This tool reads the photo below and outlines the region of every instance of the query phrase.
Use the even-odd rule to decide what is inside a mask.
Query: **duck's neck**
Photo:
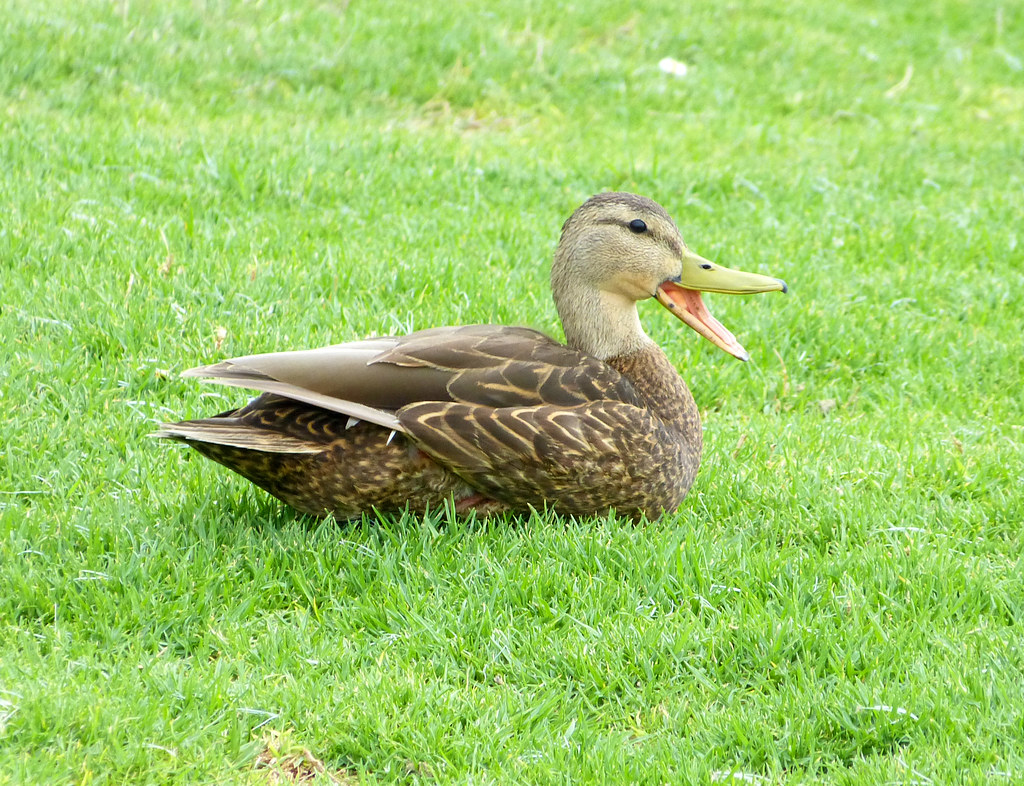
[[[637,392],[644,401],[648,409],[686,442],[689,449],[699,458],[702,446],[702,431],[699,413],[692,394],[662,350],[652,342],[639,352],[610,358],[606,361],[624,376],[632,381]]]
[[[606,362],[630,380],[650,411],[654,414],[681,439],[699,460],[702,444],[702,433],[699,413],[692,394],[662,350],[646,335],[640,323],[635,300],[617,294],[595,289],[568,277],[557,280],[553,271],[552,291],[568,345]]]
[[[641,327],[635,301],[624,296],[580,285],[568,287],[564,285],[554,290],[556,307],[560,316],[568,345],[603,360],[619,356],[634,354],[654,345]]]

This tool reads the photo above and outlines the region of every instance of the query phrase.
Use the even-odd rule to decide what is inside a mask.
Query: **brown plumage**
[[[668,213],[651,200],[631,194],[609,193],[592,197],[566,221],[551,272],[553,293],[569,346],[531,329],[488,325],[434,328],[399,337],[381,337],[312,350],[247,356],[184,372],[220,384],[264,391],[245,407],[210,418],[165,425],[155,436],[184,441],[302,512],[352,517],[367,512],[436,507],[451,497],[459,509],[489,513],[549,506],[567,514],[590,514],[613,508],[628,516],[675,510],[691,486],[700,460],[703,433],[693,397],[664,354],[641,330],[635,302],[652,297],[716,345],[744,360],[747,355],[731,334],[708,314],[698,292],[756,292],[786,289],[780,280],[718,267],[688,250]]]

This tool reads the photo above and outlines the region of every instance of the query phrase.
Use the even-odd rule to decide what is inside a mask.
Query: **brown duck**
[[[213,417],[164,425],[154,436],[181,440],[302,512],[352,517],[365,513],[436,507],[452,498],[457,510],[489,513],[551,507],[565,514],[592,514],[612,508],[624,514],[653,516],[676,509],[694,481],[702,450],[702,429],[694,398],[670,362],[640,326],[636,303],[652,297],[712,343],[744,361],[748,356],[732,334],[710,315],[699,292],[746,293],[787,290],[783,280],[723,268],[689,251],[668,212],[651,199],[626,193],[602,193],[583,203],[564,224],[551,271],[553,297],[564,328],[567,346],[529,328],[488,325],[443,327],[308,350],[241,357],[187,371],[184,375],[263,392],[246,406]]]

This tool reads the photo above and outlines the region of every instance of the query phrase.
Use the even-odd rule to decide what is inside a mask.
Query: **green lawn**
[[[274,783],[296,770],[328,783],[1021,783],[1024,776],[1024,7],[1002,0],[811,2],[399,2],[6,0],[0,25],[0,783]],[[786,278],[790,295],[708,299],[753,356],[747,365],[726,356],[650,303],[641,316],[691,385],[705,418],[705,459],[695,487],[677,514],[638,525],[612,517],[568,521],[549,515],[484,523],[437,514],[346,525],[297,517],[240,478],[190,452],[146,439],[157,421],[212,414],[245,401],[245,392],[200,386],[177,372],[234,355],[313,346],[384,332],[475,321],[527,324],[561,335],[546,280],[560,224],[585,197],[604,189],[638,191],[666,205],[696,252],[727,265]],[[664,56],[690,66],[684,78],[658,70]]]

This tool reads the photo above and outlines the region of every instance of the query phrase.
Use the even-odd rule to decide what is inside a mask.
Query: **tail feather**
[[[218,418],[213,419],[184,421],[172,424],[162,424],[159,430],[149,435],[154,438],[171,439],[186,442],[194,442],[214,444],[269,453],[288,454],[316,454],[324,449],[323,443],[302,439],[275,431],[255,429],[251,426]]]

